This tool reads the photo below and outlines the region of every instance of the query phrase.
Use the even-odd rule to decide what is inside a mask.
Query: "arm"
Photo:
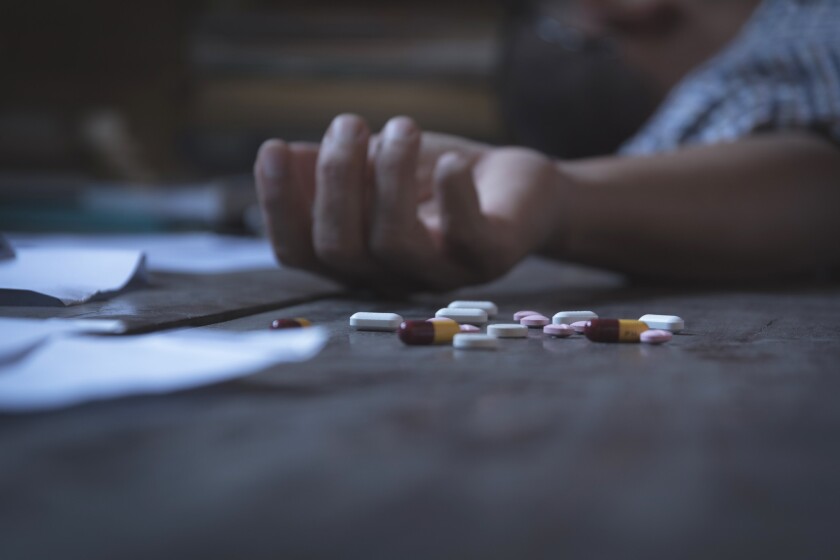
[[[775,133],[723,145],[684,149],[670,154],[636,158],[613,157],[575,162],[553,162],[539,153],[519,148],[493,148],[450,137],[423,134],[409,118],[394,119],[372,143],[366,124],[356,116],[338,116],[320,145],[266,142],[259,154],[254,170],[268,234],[281,263],[330,276],[349,284],[384,290],[448,289],[492,280],[538,249],[553,257],[661,279],[754,279],[810,273],[840,264],[840,152],[825,140],[802,133]],[[351,134],[338,134],[346,126]]]
[[[840,264],[840,151],[824,139],[802,133],[776,133],[708,147],[687,148],[670,154],[636,158],[610,158],[558,164],[560,175],[570,179],[562,188],[566,197],[565,215],[547,248],[548,255],[609,268],[636,275],[696,279],[758,279],[773,275],[797,275]]]

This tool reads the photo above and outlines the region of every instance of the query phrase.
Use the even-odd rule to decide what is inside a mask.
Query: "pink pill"
[[[528,316],[541,315],[539,312],[527,310],[522,311],[518,311],[513,315],[513,319],[517,322]]]
[[[574,334],[575,332],[571,326],[564,324],[557,325],[553,324],[548,324],[543,329],[544,334],[560,338],[566,338]]]
[[[665,343],[671,340],[674,335],[669,331],[653,329],[642,332],[640,336],[640,341],[649,344],[660,344]]]
[[[576,333],[583,334],[586,328],[590,325],[590,321],[580,321],[572,323],[571,327]]]
[[[460,332],[463,333],[480,333],[481,331],[482,330],[478,327],[473,325],[462,324],[461,326],[460,324]]]
[[[532,328],[543,327],[551,323],[550,319],[542,315],[537,314],[524,317],[520,320],[520,324]]]

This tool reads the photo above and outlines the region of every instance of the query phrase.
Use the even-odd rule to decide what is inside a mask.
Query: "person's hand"
[[[372,138],[365,121],[353,115],[341,115],[334,120],[320,145],[268,140],[261,148],[254,166],[257,188],[269,238],[280,263],[325,275],[354,286],[389,291],[444,290],[497,278],[556,233],[560,203],[558,170],[548,158],[530,150],[511,148],[495,149],[455,137],[422,133],[409,117],[391,119],[380,136]]]

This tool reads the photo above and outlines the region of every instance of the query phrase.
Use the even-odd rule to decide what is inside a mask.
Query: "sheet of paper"
[[[126,327],[122,321],[102,319],[61,319],[57,318],[43,319],[0,318],[0,366],[18,359],[53,336],[59,336],[72,333],[103,333],[118,334],[124,332]]]
[[[13,244],[16,253],[15,258],[0,260],[0,305],[69,305],[83,303],[97,296],[119,291],[133,281],[143,280],[145,273],[145,258],[141,252],[134,250],[39,247],[20,247]]]
[[[53,337],[15,361],[0,366],[0,411],[19,413],[61,408],[89,401],[116,398],[132,395],[162,393],[198,387],[233,379],[259,371],[277,363],[307,360],[317,354],[327,341],[328,335],[322,328],[234,333],[210,329],[198,329],[133,336],[96,336],[72,335]]]
[[[200,232],[195,233],[116,235],[19,234],[8,234],[10,241],[16,247],[36,246],[47,247],[75,247],[125,249],[145,252],[147,258],[147,266],[150,271],[208,274],[264,269],[274,269],[278,266],[268,241],[264,239],[217,235],[210,233]]]

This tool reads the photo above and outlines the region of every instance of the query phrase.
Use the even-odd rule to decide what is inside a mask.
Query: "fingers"
[[[411,119],[406,117],[397,117],[388,122],[381,136],[375,162],[376,204],[375,226],[386,231],[397,231],[416,220],[417,204],[417,187],[416,174],[421,138],[420,131]]]
[[[422,143],[421,132],[411,119],[402,116],[391,120],[378,138],[372,140],[368,127],[360,117],[343,114],[334,120],[320,146],[271,140],[261,147],[254,169],[267,232],[280,262],[331,276],[347,283],[378,289],[394,286],[445,289],[489,279],[497,274],[504,259],[504,232],[483,211],[473,177],[474,159],[450,152],[439,158],[431,176],[434,203],[422,204],[422,222],[418,206],[420,186],[418,180]]]
[[[318,155],[320,150],[320,145],[316,143],[306,142],[292,142],[288,144],[291,153],[295,171],[302,187],[304,196],[308,198],[310,210],[314,200],[314,195],[316,176],[315,178]]]
[[[340,115],[332,123],[323,140],[317,161],[316,176],[317,185],[313,210],[314,220],[312,232],[314,249],[317,256],[323,263],[338,273],[353,278],[367,275],[370,267],[370,259],[367,254],[365,205],[367,196],[366,181],[367,157],[370,132],[365,122],[359,117],[352,115]]]
[[[432,245],[430,238],[420,223],[417,214],[417,185],[416,174],[421,138],[420,131],[410,118],[398,117],[389,121],[380,138],[376,152],[374,166],[375,197],[373,207],[373,220],[370,239],[370,248],[375,258],[393,268],[404,268],[406,259],[412,260]]]
[[[278,261],[285,265],[317,271],[319,267],[314,252],[311,237],[311,201],[308,196],[298,168],[293,160],[293,154],[288,145],[280,140],[269,140],[263,144],[258,153],[254,170],[258,197],[262,210],[266,230]]]

